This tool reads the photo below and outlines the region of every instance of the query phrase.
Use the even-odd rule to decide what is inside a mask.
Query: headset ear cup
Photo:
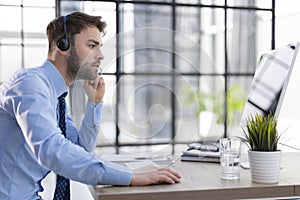
[[[67,40],[64,36],[63,38],[58,39],[57,43],[57,47],[62,51],[67,51],[69,48],[69,43],[68,38]]]
[[[66,24],[67,20],[67,16],[64,16],[63,20],[64,32],[64,36],[58,39],[57,42],[57,47],[62,51],[66,51],[68,50],[70,45],[69,43],[67,29]]]

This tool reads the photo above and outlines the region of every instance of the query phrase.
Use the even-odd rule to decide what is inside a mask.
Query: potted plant
[[[244,138],[241,138],[244,143],[249,147],[248,154],[251,176],[253,182],[260,183],[277,183],[279,179],[280,174],[281,150],[278,150],[278,145],[280,137],[277,130],[277,119],[272,113],[266,116],[257,114],[247,118],[243,128]]]

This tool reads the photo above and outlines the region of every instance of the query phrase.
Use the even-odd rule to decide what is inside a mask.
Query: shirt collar
[[[67,92],[68,87],[67,87],[64,79],[63,78],[63,77],[54,65],[48,60],[46,60],[43,65],[44,70],[46,71],[49,76],[50,79],[53,85],[53,87],[55,91],[57,96],[61,96],[63,93]]]

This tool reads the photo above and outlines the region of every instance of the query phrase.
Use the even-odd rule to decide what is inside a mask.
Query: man
[[[63,184],[64,190],[68,192],[69,179],[92,185],[102,184],[121,185],[149,185],[157,182],[176,183],[180,182],[180,175],[169,168],[165,168],[150,172],[140,173],[133,173],[120,167],[116,167],[97,158],[90,152],[95,148],[97,136],[99,129],[103,98],[105,91],[105,86],[103,78],[97,75],[100,62],[104,57],[101,51],[102,41],[101,35],[106,25],[100,17],[90,16],[83,13],[77,12],[63,17],[59,17],[51,22],[47,28],[47,35],[49,42],[49,50],[47,59],[41,67],[23,69],[15,73],[7,82],[2,84],[0,88],[0,178],[0,199],[40,199],[38,192],[44,191],[40,183],[50,171],[54,171],[58,176],[54,199],[69,199],[66,195],[58,192]],[[79,130],[76,129],[70,116],[66,114],[64,102],[64,98],[70,85],[74,82],[76,78],[85,79],[84,88],[88,97],[88,101],[85,115]]]

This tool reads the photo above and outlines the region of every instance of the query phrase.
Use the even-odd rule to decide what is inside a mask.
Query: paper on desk
[[[108,161],[115,162],[125,162],[136,161],[135,157],[137,156],[134,154],[110,154],[108,155],[101,155],[100,158],[101,158]]]
[[[102,159],[113,162],[128,162],[142,160],[151,160],[157,162],[172,162],[174,158],[172,156],[164,155],[157,155],[142,153],[138,154],[119,154],[103,155],[99,157],[102,158]]]
[[[134,171],[135,172],[142,172],[155,170],[161,167],[152,161],[150,160],[144,160],[142,161],[126,162],[123,164],[126,166],[130,169]]]

